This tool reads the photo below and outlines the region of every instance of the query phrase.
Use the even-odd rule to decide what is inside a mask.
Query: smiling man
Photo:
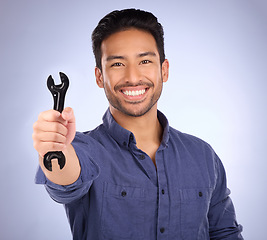
[[[226,177],[222,163],[211,147],[203,141],[190,135],[182,133],[169,126],[167,119],[156,107],[162,91],[163,85],[168,79],[169,63],[164,53],[163,29],[155,16],[148,12],[132,9],[115,11],[102,18],[92,35],[93,49],[96,61],[95,75],[97,85],[104,90],[109,103],[109,108],[103,118],[103,123],[94,130],[82,133],[76,132],[74,114],[72,108],[66,108],[61,114],[53,110],[42,112],[34,125],[33,139],[35,147],[39,154],[40,167],[36,176],[36,183],[45,184],[47,191],[54,200],[64,204],[73,235],[73,239],[86,239],[90,240],[107,239],[130,239],[134,240],[175,239],[243,239],[241,235],[242,228],[236,221],[234,208],[226,184]],[[63,151],[66,157],[66,166],[60,170],[55,162],[51,172],[43,166],[43,156],[50,151]]]
[[[161,63],[155,39],[150,33],[135,29],[129,29],[113,34],[102,42],[101,50],[102,52],[102,62],[101,60],[102,72],[98,67],[96,70],[97,83],[99,87],[104,87],[106,95],[111,106],[110,110],[113,116],[122,113],[126,116],[133,116],[138,117],[143,116],[150,111],[153,106],[153,111],[156,115],[156,104],[160,96],[162,89],[162,82],[167,81],[168,75],[168,59]]]

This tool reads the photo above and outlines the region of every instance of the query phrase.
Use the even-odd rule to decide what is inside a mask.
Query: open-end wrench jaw
[[[64,73],[60,72],[59,75],[60,73],[61,84],[55,85],[54,81],[51,75],[48,77],[47,82],[47,86],[50,91],[52,94],[54,101],[54,110],[56,110],[60,112],[62,112],[64,108],[64,101],[67,90],[69,86],[69,80],[67,76]]]
[[[44,155],[44,159],[43,162],[45,167],[50,171],[52,171],[52,160],[54,159],[58,159],[58,164],[60,167],[61,170],[65,165],[66,160],[65,159],[65,154],[64,156],[63,152],[59,151],[52,151],[54,152],[49,152]]]
[[[51,75],[48,77],[47,82],[47,86],[50,91],[52,94],[54,101],[54,110],[56,110],[60,112],[60,113],[63,111],[64,107],[64,102],[66,93],[69,86],[69,80],[67,76],[64,73],[60,72],[59,75],[60,73],[61,84],[55,85],[54,81]],[[50,171],[52,171],[52,165],[51,160],[54,159],[58,159],[58,163],[61,170],[65,165],[65,157],[62,151],[53,151],[53,152],[49,152],[44,155],[44,159],[43,162],[45,167]]]

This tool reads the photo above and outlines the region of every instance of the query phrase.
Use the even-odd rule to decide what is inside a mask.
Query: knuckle
[[[66,133],[66,127],[60,123],[56,123],[58,124],[55,124],[54,129],[54,131],[64,136]]]
[[[36,121],[35,123],[34,121],[33,128],[34,130],[38,129],[38,121]]]
[[[62,142],[62,138],[64,137],[59,134],[54,134],[52,138],[54,139],[51,139],[55,142]]]
[[[51,150],[56,150],[56,144],[53,142],[51,142],[50,145]]]
[[[32,134],[32,139],[35,140],[36,138],[36,133],[34,131]]]
[[[37,152],[40,152],[40,146],[39,142],[34,141],[33,144],[33,146]]]
[[[59,123],[55,123],[54,125],[53,123],[53,131],[56,132],[60,132],[60,124]]]
[[[35,142],[33,142],[33,146],[37,151],[37,143]]]
[[[49,145],[51,146],[51,150],[60,150],[59,144],[55,142],[53,142]]]
[[[33,143],[36,144],[37,144],[38,140],[39,140],[36,134],[34,132],[32,135]]]
[[[34,142],[39,142],[41,138],[40,139],[40,134],[36,131],[35,130],[32,134],[32,138]]]
[[[43,118],[44,112],[42,112],[38,114],[38,120]]]
[[[39,112],[38,119],[39,120],[44,120],[49,121],[50,119],[54,119],[55,117],[54,110],[47,110],[49,111],[44,111],[40,113]]]

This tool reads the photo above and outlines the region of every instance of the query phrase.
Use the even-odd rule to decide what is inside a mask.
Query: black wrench
[[[60,72],[59,75],[60,73],[61,84],[57,85],[55,85],[54,81],[51,75],[48,77],[47,82],[47,86],[50,91],[52,94],[54,101],[54,108],[52,109],[59,111],[60,113],[63,111],[64,107],[64,103],[65,97],[69,84],[69,80],[67,76],[64,73]],[[61,169],[65,166],[65,157],[62,151],[53,151],[45,154],[44,157],[43,162],[45,167],[50,171],[52,171],[52,165],[51,160],[56,158]]]

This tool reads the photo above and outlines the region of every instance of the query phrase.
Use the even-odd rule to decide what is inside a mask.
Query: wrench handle
[[[54,101],[54,105],[53,109],[60,112],[61,114],[64,108],[64,103],[66,92],[55,92],[53,93],[52,93]]]
[[[53,97],[54,103],[54,110],[56,110],[60,112],[60,113],[63,111],[64,107],[65,96],[69,85],[69,81],[67,76],[64,73],[60,72],[60,76],[62,83],[58,85],[55,85],[52,76],[50,75],[47,80],[47,86],[51,93]],[[52,171],[52,159],[58,159],[58,163],[61,169],[65,166],[65,162],[66,162],[63,152],[59,151],[54,151],[50,152],[47,152],[44,156],[43,162],[45,167],[50,171]]]

